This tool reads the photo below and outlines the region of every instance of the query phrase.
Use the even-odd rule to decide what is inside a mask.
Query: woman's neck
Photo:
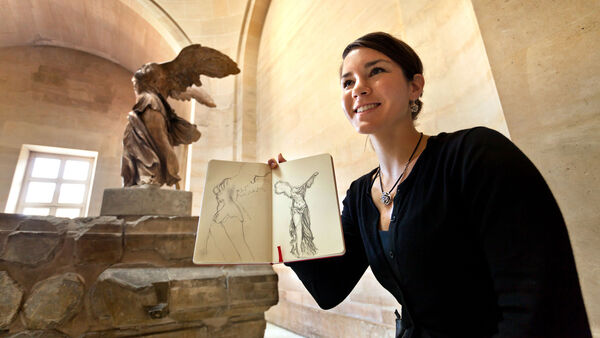
[[[414,152],[413,160],[416,159],[425,146],[426,135],[424,136],[417,149],[416,147],[420,137],[420,132],[417,131],[412,123],[401,128],[395,128],[389,131],[371,135],[370,138],[378,158],[383,177],[398,177],[403,171],[412,153]]]

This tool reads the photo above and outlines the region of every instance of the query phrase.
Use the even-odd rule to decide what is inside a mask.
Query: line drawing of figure
[[[220,253],[223,259],[231,258],[233,252],[236,259],[243,261],[253,261],[255,257],[246,239],[247,224],[251,217],[240,198],[247,196],[261,190],[265,190],[266,182],[265,178],[270,175],[270,171],[263,175],[252,175],[250,179],[241,177],[237,175],[230,177],[226,177],[213,187],[212,191],[217,202],[217,206],[212,218],[212,223],[209,228],[201,252],[206,255],[208,251],[209,240]]]
[[[311,228],[311,220],[309,210],[305,198],[306,190],[311,187],[315,179],[319,172],[315,171],[312,175],[304,184],[297,186],[292,186],[289,182],[283,181],[276,182],[274,186],[274,193],[280,195],[284,195],[292,200],[291,209],[291,218],[289,231],[291,239],[290,241],[291,247],[290,253],[297,257],[306,256],[314,256],[318,251],[314,243],[314,239]]]

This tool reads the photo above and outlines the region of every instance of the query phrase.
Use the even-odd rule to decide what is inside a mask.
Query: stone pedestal
[[[126,188],[115,188],[105,189],[104,191],[100,214],[102,216],[140,216],[145,215],[168,216],[191,216],[192,198],[192,192],[179,190],[163,189],[152,187],[147,188],[141,187],[128,187]]]
[[[109,216],[73,219],[5,214],[0,213],[0,337],[122,337],[126,336],[175,337],[262,337],[266,326],[264,312],[278,301],[277,276],[270,265],[238,266],[196,266],[192,264],[193,247],[198,218],[146,216],[134,219]]]

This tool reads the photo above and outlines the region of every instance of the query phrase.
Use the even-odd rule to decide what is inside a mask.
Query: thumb
[[[278,162],[281,163],[286,162],[286,160],[280,152],[278,155]]]

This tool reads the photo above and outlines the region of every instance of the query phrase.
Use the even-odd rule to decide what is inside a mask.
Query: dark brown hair
[[[419,57],[413,49],[406,43],[385,32],[374,32],[365,35],[359,38],[347,45],[342,54],[342,60],[353,50],[362,47],[372,49],[382,53],[388,57],[398,65],[400,66],[407,81],[412,81],[415,74],[423,74],[423,66]],[[419,98],[415,102],[418,106],[417,112],[412,113],[412,118],[415,119],[421,110],[423,103]]]

